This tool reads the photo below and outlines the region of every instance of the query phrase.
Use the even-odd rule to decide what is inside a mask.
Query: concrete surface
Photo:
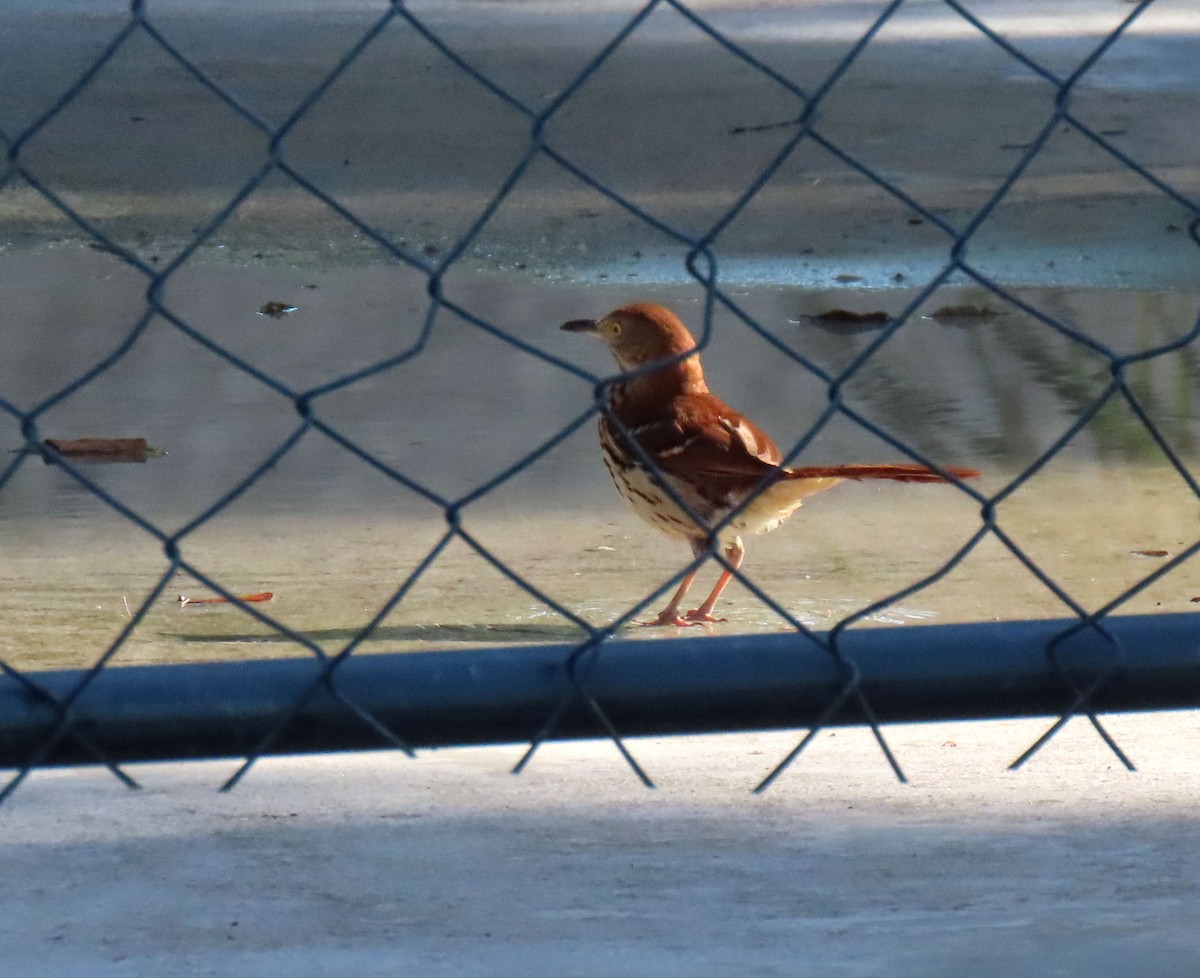
[[[1110,718],[1110,729],[1143,770],[1126,774],[1084,721],[1075,721],[1021,772],[1003,769],[1046,726],[1042,721],[893,727],[887,735],[913,782],[897,785],[868,733],[852,730],[826,731],[765,796],[748,790],[796,742],[795,734],[686,738],[629,745],[661,786],[643,790],[609,744],[551,745],[517,779],[506,773],[520,749],[455,750],[409,761],[398,755],[299,758],[262,763],[229,795],[214,789],[233,769],[226,763],[133,769],[146,788],[130,794],[104,772],[38,772],[0,813],[6,883],[0,894],[0,935],[5,973],[17,976],[388,976],[411,971],[430,976],[808,976],[910,978],[1145,975],[1190,978],[1200,969],[1200,865],[1194,840],[1197,718],[1192,713]]]
[[[411,7],[436,36],[521,103],[519,109],[476,83],[402,20],[393,21],[297,121],[280,148],[294,170],[424,261],[465,233],[530,148],[532,124],[642,5],[632,0],[599,3],[417,3]],[[724,50],[667,5],[661,5],[545,124],[545,141],[555,152],[686,236],[700,236],[715,224],[788,142],[804,103],[788,88]],[[978,33],[938,0],[909,0],[828,94],[818,113],[820,133],[958,229],[965,228],[1054,113],[1057,88]],[[120,244],[164,265],[264,165],[268,137],[215,96],[141,31],[135,31],[79,97],[22,143],[18,162]],[[1196,248],[1178,231],[1193,215],[1080,133],[1060,128],[972,243],[971,259],[985,273],[1014,283],[1182,287],[1196,280]],[[714,244],[725,280],[815,286],[847,273],[884,287],[895,272],[926,278],[944,263],[951,238],[810,140],[800,146]],[[383,3],[295,4],[287,1],[262,5],[151,3],[149,19],[169,42],[271,129],[283,125],[388,8]],[[461,267],[500,270],[513,279],[685,281],[685,245],[654,230],[541,155],[472,242]],[[1200,15],[1187,1],[1159,0],[1075,86],[1070,103],[1075,116],[1194,203],[1200,196],[1197,134],[1182,121],[1200,111],[1193,64]],[[40,119],[128,22],[126,3],[45,6],[21,2],[0,8],[0,129],[14,140]],[[703,3],[698,9],[745,51],[807,93],[818,88],[881,9],[879,3]],[[235,261],[276,260],[317,265],[380,262],[380,249],[279,172],[271,174],[203,248]],[[971,9],[1062,81],[1129,12],[1129,5],[1101,0],[1016,4],[1006,1],[973,4]],[[3,236],[13,248],[82,237],[81,233],[18,179],[0,194]]]

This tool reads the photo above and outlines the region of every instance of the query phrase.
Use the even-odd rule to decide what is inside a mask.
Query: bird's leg
[[[679,608],[684,598],[692,585],[701,565],[697,564],[683,579],[668,604],[653,621],[637,623],[648,627],[667,626],[687,627],[701,622],[680,616]],[[698,559],[707,552],[708,548],[706,540],[694,540],[691,545],[694,557]]]
[[[672,626],[686,627],[696,623],[681,617],[678,610],[682,601],[698,573],[699,566],[686,575],[668,604],[659,614],[655,620],[646,622],[639,622],[639,624],[652,627],[674,625]]]
[[[726,555],[729,565],[721,574],[708,597],[699,608],[689,611],[684,618],[687,623],[723,622],[727,619],[713,617],[712,613],[719,598],[745,557],[745,549],[739,536],[726,550]]]

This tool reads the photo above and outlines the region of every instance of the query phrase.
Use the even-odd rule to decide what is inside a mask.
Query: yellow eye
[[[610,331],[613,336],[619,336],[622,330],[622,325],[618,322],[612,322],[609,326]]]

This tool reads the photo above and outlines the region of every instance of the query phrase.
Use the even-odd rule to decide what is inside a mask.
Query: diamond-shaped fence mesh
[[[648,785],[627,738],[642,733],[782,726],[804,731],[759,786],[769,785],[829,723],[868,723],[898,778],[881,722],[954,716],[1057,716],[1014,765],[1020,765],[1074,717],[1084,718],[1124,764],[1133,766],[1098,717],[1099,710],[1195,704],[1191,615],[1119,617],[1200,550],[1191,522],[1121,552],[1145,558],[1106,587],[1079,586],[1098,539],[1122,533],[1078,516],[1075,553],[1053,552],[1016,516],[1068,456],[1080,469],[1040,496],[1045,524],[1131,489],[1115,472],[1150,457],[1157,482],[1135,505],[1200,495],[1192,470],[1197,301],[1177,274],[1163,294],[1106,291],[1093,323],[1061,295],[1092,268],[1110,286],[1130,267],[1168,266],[1194,278],[1200,242],[1195,156],[1177,160],[1161,126],[1187,130],[1188,81],[1145,84],[1146,58],[1197,28],[1187,4],[1074,4],[1061,16],[947,0],[761,9],[654,0],[565,14],[545,37],[537,15],[406,3],[362,5],[340,15],[226,11],[238,39],[173,4],[132,3],[59,40],[61,86],[11,61],[0,180],[10,284],[40,275],[26,257],[69,256],[31,303],[11,285],[0,338],[0,415],[17,448],[0,466],[0,521],[9,551],[68,561],[96,523],[155,551],[115,630],[103,638],[45,613],[58,648],[27,648],[23,623],[41,614],[16,562],[0,650],[0,761],[15,770],[1,801],[35,768],[101,762],[130,785],[125,759],[244,755],[233,785],[263,754],[286,751],[525,740],[519,771],[548,738],[606,736]],[[614,604],[581,608],[536,563],[558,545],[557,528],[593,519],[591,494],[561,514],[548,458],[591,435],[618,378],[561,345],[554,314],[573,279],[577,303],[687,295],[699,347],[717,357],[728,336],[752,358],[744,386],[766,404],[790,386],[816,393],[782,446],[789,465],[839,443],[936,468],[970,464],[985,477],[937,489],[939,505],[971,512],[958,537],[869,597],[814,618],[767,581],[714,548],[647,588],[628,568],[587,563]],[[371,529],[342,556],[321,548],[331,537],[296,521],[312,616],[244,586],[276,530],[253,516],[277,506],[317,525],[337,505],[310,485],[351,469],[411,519],[401,546],[390,550]],[[634,624],[700,564],[728,569],[766,619],[752,636],[732,624],[663,642]],[[215,434],[136,467],[93,463],[63,439],[105,434],[94,425],[141,425],[183,402],[189,428]],[[238,643],[229,621],[243,615],[241,646],[306,658],[181,664],[164,655],[124,665],[157,613],[202,623],[163,627],[180,641]],[[822,277],[838,281],[835,301],[876,300],[882,283],[896,308],[884,315],[813,309],[785,332],[757,297]],[[533,607],[540,627],[477,627],[474,651],[438,651],[455,606],[492,588],[495,606]],[[1065,619],[1025,622],[977,571],[1002,559]],[[867,627],[953,580],[964,594],[958,624]],[[293,327],[335,288],[363,294],[359,312],[385,307],[386,331],[327,316],[320,338]],[[901,229],[821,263],[822,222],[840,229],[839,211]],[[39,335],[70,289],[104,297],[96,319]],[[364,423],[353,404],[391,386],[413,392],[405,411]],[[1008,407],[987,434],[955,441],[951,423],[999,397]],[[167,592],[182,578],[228,603],[174,608]],[[350,596],[356,619],[329,597],[358,571],[387,585]],[[922,102],[904,85],[906,49],[930,60]],[[948,126],[933,124],[958,85],[979,101]],[[250,554],[232,562],[211,534],[227,526]],[[476,515],[516,505],[514,538]],[[61,24],[27,13],[30,52]],[[374,655],[427,627],[425,651]],[[517,55],[489,36],[500,16],[510,39],[528,30]],[[970,44],[968,59],[936,63],[942,45]],[[1168,246],[1136,260],[1150,224]],[[533,406],[518,414],[506,389],[528,387]],[[253,294],[258,320],[231,328]],[[201,351],[204,368],[168,369]],[[1017,91],[1015,114],[992,102]],[[939,304],[946,333],[928,334]]]

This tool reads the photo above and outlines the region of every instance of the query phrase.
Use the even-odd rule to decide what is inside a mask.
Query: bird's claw
[[[667,626],[688,627],[694,624],[677,615],[669,617],[661,615],[653,620],[638,620],[634,623],[640,627],[663,627]]]
[[[652,621],[636,621],[635,624],[644,627],[663,627],[667,626],[682,627],[690,627],[698,625],[708,626],[714,623],[726,622],[727,619],[715,617],[709,613],[694,609],[681,616],[675,611],[667,608]]]
[[[634,623],[641,627],[664,627],[668,626],[681,627],[690,627],[698,625],[707,625],[713,622],[724,621],[710,616],[698,617],[694,611],[689,613],[685,616],[680,616],[677,612],[666,610],[659,614],[654,620],[646,621],[638,621]]]

